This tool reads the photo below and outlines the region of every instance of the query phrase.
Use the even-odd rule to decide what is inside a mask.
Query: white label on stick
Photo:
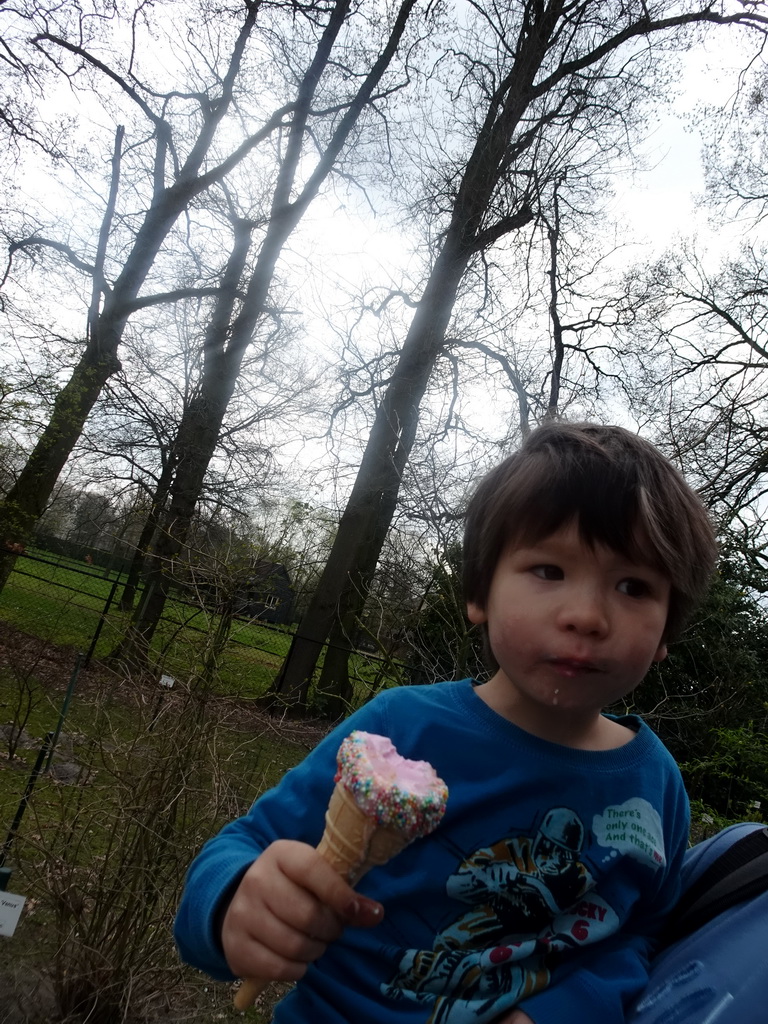
[[[0,891],[0,936],[12,937],[20,916],[26,897],[10,893],[11,892]]]

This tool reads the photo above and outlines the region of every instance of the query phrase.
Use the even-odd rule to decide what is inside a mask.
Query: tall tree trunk
[[[456,292],[470,254],[452,250],[448,239],[437,261],[414,317],[390,383],[378,409],[351,494],[343,514],[328,560],[272,690],[287,705],[305,706],[317,659],[336,621],[348,625],[348,616],[362,608],[396,502],[403,471],[414,440],[420,404],[441,347],[455,299]],[[345,689],[343,675],[341,687],[333,685],[326,675],[325,684],[332,692]],[[349,694],[341,692],[334,713]]]
[[[88,342],[70,378],[57,397],[50,420],[11,490],[0,504],[0,538],[25,543],[46,506],[58,478],[77,441],[107,379],[120,369],[118,350],[129,315],[142,305],[136,298],[170,229],[190,201],[229,171],[233,157],[207,173],[199,174],[218,126],[232,100],[232,90],[255,19],[258,5],[250,3],[226,74],[222,80],[222,95],[218,103],[208,105],[199,134],[174,184],[165,188],[163,180],[168,141],[168,125],[142,104],[142,108],[154,123],[157,136],[154,197],[111,291],[100,275],[114,207],[120,166],[119,151],[122,144],[122,130],[117,133],[110,197],[101,227],[93,275],[94,287],[88,314]],[[0,557],[0,591],[10,575],[14,558]],[[80,48],[54,37],[45,37],[92,63],[94,59]],[[105,294],[103,309],[98,313],[99,293]]]
[[[550,255],[548,274],[550,282],[550,292],[549,311],[551,326],[553,353],[550,390],[545,419],[556,420],[559,415],[559,407],[565,351],[564,336],[559,307],[558,261],[560,249],[559,183],[554,187],[552,216],[545,219]]]
[[[353,488],[328,559],[313,596],[272,689],[274,700],[292,707],[305,707],[320,653],[336,622],[335,635],[348,628],[353,611],[362,607],[394,512],[402,476],[416,435],[421,402],[442,347],[462,277],[472,256],[487,248],[504,235],[529,223],[534,216],[525,201],[488,226],[489,205],[496,187],[531,142],[530,131],[514,146],[512,137],[533,97],[533,82],[546,55],[561,12],[561,3],[527,5],[512,66],[493,92],[454,200],[451,221],[405,340],[397,365],[378,409]],[[324,688],[336,694],[335,712],[349,694],[348,672],[340,669],[337,655],[323,678]]]
[[[318,688],[323,697],[325,713],[332,719],[338,719],[349,713],[354,699],[354,685],[349,676],[349,658],[351,644],[357,636],[361,617],[373,579],[381,550],[396,508],[398,489],[390,486],[381,499],[373,528],[373,536],[359,553],[359,563],[349,575],[349,586],[341,595],[326,647]],[[398,454],[402,462],[397,471],[397,479],[400,479],[414,440],[415,432],[410,438],[401,437]],[[414,417],[412,426],[414,433],[417,421]]]
[[[333,168],[354,127],[395,54],[416,0],[403,0],[382,52],[351,102],[303,189],[294,201],[290,201],[307,134],[307,120],[318,81],[331,58],[333,46],[351,6],[349,0],[338,0],[309,68],[299,86],[289,138],[274,193],[270,221],[239,313],[233,320],[227,345],[226,291],[206,335],[203,375],[199,393],[183,414],[176,445],[178,466],[171,492],[171,501],[164,528],[159,535],[148,580],[147,599],[141,603],[132,631],[123,648],[126,658],[145,660],[166,601],[172,578],[174,562],[185,544],[210,460],[213,456],[227,408],[237,382],[243,360],[256,327],[265,310],[275,268],[285,244]],[[234,309],[234,293],[228,311]]]
[[[185,406],[173,445],[173,456],[163,501],[170,495],[170,503],[165,515],[159,505],[157,511],[162,522],[145,577],[144,598],[139,604],[130,630],[112,656],[140,663],[145,663],[150,644],[162,612],[173,576],[173,561],[185,543],[206,470],[216,445],[224,415],[234,387],[245,346],[238,346],[239,359],[232,359],[226,349],[227,329],[237,301],[238,289],[248,255],[253,225],[244,219],[234,223],[234,240],[207,329],[203,349],[203,377],[198,391]]]
[[[108,340],[102,348],[92,340],[88,344],[69,381],[57,395],[49,422],[14,484],[0,504],[0,536],[5,540],[24,544],[28,542],[37,521],[42,516],[62,468],[79,437],[85,420],[108,377],[119,369],[119,362]],[[15,557],[4,552],[0,560],[0,591],[12,570]]]

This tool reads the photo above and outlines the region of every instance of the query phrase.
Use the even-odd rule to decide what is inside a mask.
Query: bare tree
[[[753,532],[757,506],[768,491],[768,434],[765,426],[768,379],[768,289],[764,248],[745,243],[737,254],[709,270],[708,261],[692,243],[681,242],[650,267],[638,269],[630,278],[629,301],[635,305],[636,318],[625,340],[624,364],[627,369],[627,394],[638,414],[652,419],[660,442],[699,483],[704,497],[721,520],[733,528],[742,519],[748,534]]]
[[[223,421],[241,371],[241,366],[256,327],[268,311],[268,298],[278,260],[285,244],[334,168],[395,56],[416,0],[402,0],[377,56],[365,73],[351,100],[343,103],[323,145],[311,119],[319,84],[326,70],[347,59],[343,50],[337,58],[334,49],[351,7],[348,0],[338,0],[333,8],[310,63],[299,79],[284,151],[280,158],[268,220],[240,302],[238,288],[242,265],[234,266],[219,294],[205,337],[202,375],[198,391],[184,411],[175,443],[177,465],[170,493],[168,511],[155,547],[148,587],[123,653],[144,660],[165,602],[172,577],[173,562],[184,544],[207,470],[218,441]],[[302,167],[315,147],[320,149],[312,169],[302,181]],[[243,234],[244,253],[248,235]]]
[[[434,251],[431,268],[395,366],[384,386],[364,455],[325,570],[275,685],[276,699],[291,705],[304,705],[318,658],[328,637],[331,651],[338,650],[354,631],[397,500],[401,480],[416,435],[420,406],[437,361],[442,353],[454,303],[467,270],[503,238],[533,222],[553,182],[561,179],[575,140],[588,137],[596,112],[613,121],[620,132],[634,91],[642,90],[658,70],[663,51],[652,39],[671,39],[682,29],[708,24],[741,24],[764,30],[768,20],[757,8],[727,13],[708,4],[688,5],[684,12],[670,4],[583,2],[571,4],[553,0],[531,0],[522,4],[494,6],[472,4],[477,21],[455,46],[475,118],[467,157],[444,166],[443,191],[432,199]],[[345,659],[327,655],[321,685],[336,692],[340,712],[350,693]]]
[[[257,321],[264,314],[269,286],[283,244],[334,167],[363,110],[378,99],[376,90],[396,51],[415,0],[400,4],[379,52],[370,56],[371,44],[354,38],[342,56],[330,57],[353,12],[350,0],[305,4],[244,0],[240,25],[223,68],[218,67],[225,42],[219,35],[220,12],[216,4],[201,11],[204,30],[214,35],[205,72],[192,65],[193,89],[156,89],[142,82],[134,70],[140,59],[138,32],[147,11],[138,3],[127,35],[130,50],[109,66],[86,45],[93,22],[82,9],[42,11],[30,3],[30,17],[44,26],[31,43],[73,83],[88,74],[113,87],[137,109],[146,127],[137,128],[130,155],[152,142],[153,160],[143,179],[134,179],[122,187],[127,140],[119,127],[116,133],[110,187],[94,252],[85,258],[66,242],[35,233],[12,241],[6,281],[16,260],[26,253],[55,252],[91,279],[92,295],[87,317],[87,342],[67,384],[59,392],[49,423],[0,508],[0,530],[11,538],[26,536],[34,524],[107,379],[119,369],[118,351],[129,317],[156,304],[211,292],[187,285],[143,295],[141,291],[177,219],[207,191],[225,181],[250,154],[262,150],[270,155],[263,178],[274,176],[270,202],[260,219],[263,232],[257,262],[229,339],[218,338],[212,326],[206,357],[209,371],[205,389],[187,415],[178,443],[188,454],[179,458],[174,510],[167,545],[193,506],[207,457],[189,458],[189,452],[211,451],[244,354]],[[239,80],[258,15],[266,19],[261,41],[285,58],[262,65],[261,73],[274,75],[284,65],[296,84],[292,98],[284,98],[289,86],[279,80],[257,93],[268,98],[280,94],[282,99],[268,114],[247,115],[239,107],[250,84]],[[314,170],[301,182],[297,174],[312,139],[319,141],[328,135]],[[249,129],[227,153],[225,126],[248,122]],[[138,218],[115,207],[121,188],[130,203],[146,204]],[[367,67],[351,64],[356,47]],[[6,578],[13,561],[4,560],[0,583]],[[201,424],[201,412],[210,408],[207,427]],[[192,38],[188,52],[204,44]],[[111,239],[118,251],[105,255]],[[188,124],[196,125],[196,136],[189,137]],[[116,271],[108,281],[107,264]],[[320,88],[324,74],[332,80]]]
[[[110,183],[94,253],[84,258],[64,242],[37,234],[11,241],[11,260],[20,253],[48,248],[59,253],[87,276],[93,284],[87,316],[87,342],[67,384],[59,391],[50,420],[0,508],[0,530],[10,537],[26,537],[36,522],[106,380],[119,369],[118,349],[129,315],[159,300],[157,295],[139,298],[139,294],[162,244],[178,217],[194,198],[222,178],[235,163],[279,127],[288,111],[278,110],[227,159],[206,167],[217,130],[233,102],[234,86],[260,4],[248,3],[226,67],[208,86],[185,99],[197,105],[198,134],[187,148],[176,135],[170,115],[175,94],[158,95],[132,72],[132,55],[128,54],[128,73],[122,74],[119,61],[111,68],[87,47],[90,20],[84,10],[63,12],[59,26],[55,9],[31,11],[29,20],[45,27],[33,36],[32,45],[73,81],[82,72],[95,73],[117,88],[135,104],[148,125],[154,148],[149,203],[134,233],[116,278],[110,282],[105,277],[106,248],[113,229],[123,153],[124,129],[120,126],[116,129]],[[13,563],[7,558],[0,570],[0,583],[4,582]]]
[[[627,277],[625,303],[634,310],[634,320],[621,338],[627,395],[638,416],[650,420],[659,440],[699,483],[704,496],[730,535],[742,534],[744,556],[764,560],[765,540],[761,507],[767,492],[768,438],[765,427],[768,362],[768,279],[763,231],[768,185],[764,162],[768,124],[765,88],[768,81],[764,64],[755,62],[741,74],[733,102],[724,109],[705,109],[701,114],[707,188],[703,200],[717,229],[739,225],[740,239],[726,257],[708,252],[700,241],[683,239],[649,265],[635,267]]]
[[[51,120],[41,117],[39,108],[49,77],[45,68],[31,61],[23,45],[19,45],[19,33],[24,31],[25,5],[10,4],[3,0],[0,4],[0,65],[5,86],[0,106],[0,139],[3,163],[10,168],[30,151],[41,152],[54,159],[60,159],[63,154],[62,137],[66,137],[72,120],[63,116]]]

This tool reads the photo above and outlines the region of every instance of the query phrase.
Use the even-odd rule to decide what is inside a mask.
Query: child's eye
[[[544,580],[554,581],[563,579],[564,575],[563,571],[559,566],[551,564],[540,564],[532,567],[531,572],[538,577]]]
[[[651,591],[650,586],[643,580],[636,578],[629,578],[621,580],[617,587],[620,593],[624,594],[630,597],[637,598],[648,596]]]

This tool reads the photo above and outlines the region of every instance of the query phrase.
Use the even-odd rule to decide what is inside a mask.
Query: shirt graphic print
[[[566,807],[549,808],[536,828],[529,828],[524,834],[505,837],[463,859],[446,882],[446,895],[457,904],[457,916],[437,934],[432,950],[403,949],[396,975],[381,988],[387,996],[433,1007],[427,1024],[481,1024],[549,985],[551,969],[569,952],[604,939],[617,931],[620,921],[612,907],[595,890],[595,878],[614,857],[627,855],[657,869],[665,864],[660,816],[647,801],[635,798],[593,817],[591,845],[587,843],[587,831],[578,814]],[[597,856],[600,861],[594,874],[587,861]]]

